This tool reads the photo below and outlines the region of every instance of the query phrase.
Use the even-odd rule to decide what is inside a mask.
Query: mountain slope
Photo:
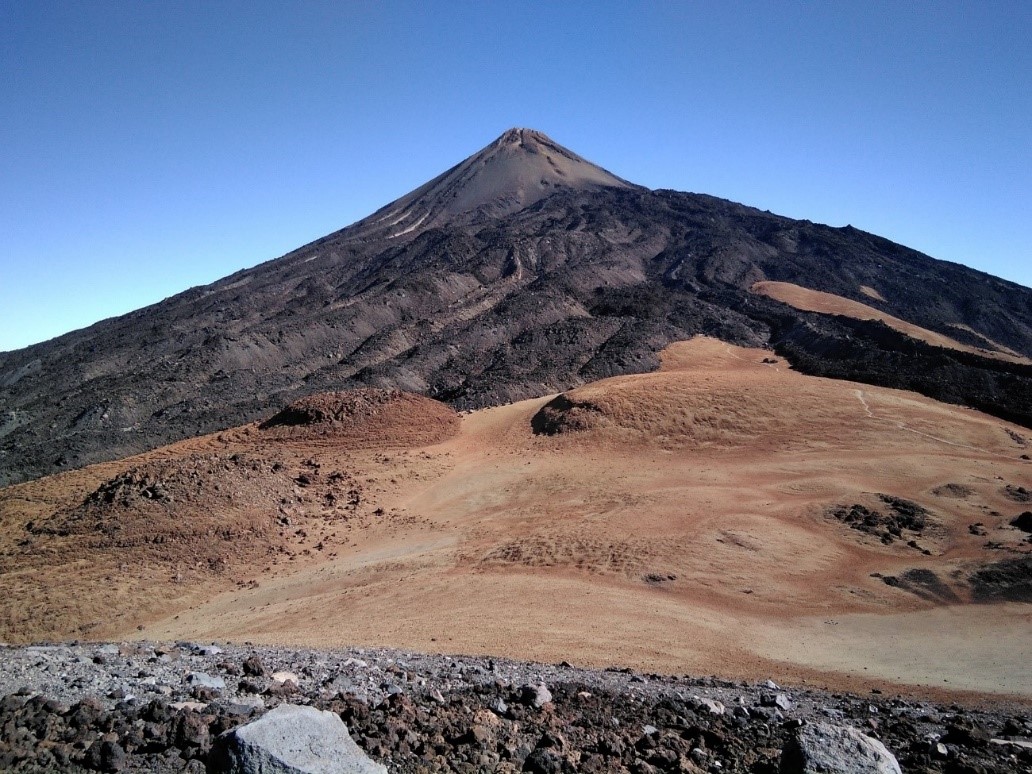
[[[862,322],[807,312],[749,292],[754,283],[766,280],[792,283],[865,303],[897,318],[975,346],[996,342],[1019,356],[1032,357],[1032,290],[953,264],[942,262],[851,227],[835,228],[784,218],[710,196],[636,188],[531,130],[510,130],[487,148],[368,218],[279,258],[131,313],[23,350],[0,354],[0,485],[127,454],[257,419],[302,394],[362,386],[402,388],[445,400],[460,408],[491,405],[565,389],[597,378],[654,369],[661,347],[702,332],[736,344],[773,347],[810,372],[919,389],[938,398],[967,403],[1027,425],[1032,424],[1032,367],[931,347],[873,321]]]

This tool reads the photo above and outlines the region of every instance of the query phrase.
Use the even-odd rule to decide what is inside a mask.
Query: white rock
[[[1001,745],[1011,745],[1027,749],[1032,749],[1032,741],[1028,740],[1013,740],[1007,739],[993,738],[989,740],[992,744]]]
[[[801,726],[782,751],[780,774],[901,774],[901,769],[896,759],[881,742],[865,735],[853,727],[833,725],[824,723],[814,723]]]
[[[289,681],[294,683],[296,685],[300,685],[300,679],[297,674],[287,671],[276,671],[270,677],[277,683],[283,684]]]
[[[386,774],[387,768],[369,758],[350,737],[346,726],[337,714],[307,706],[283,704],[270,711],[260,719],[228,731],[217,738],[210,760],[209,771],[219,774]]]
[[[726,708],[724,704],[718,701],[703,697],[695,696],[693,698],[697,709],[701,709],[706,711],[713,715],[719,716],[725,714]]]
[[[525,686],[522,690],[524,702],[530,704],[537,709],[552,701],[553,696],[547,687],[542,683]]]

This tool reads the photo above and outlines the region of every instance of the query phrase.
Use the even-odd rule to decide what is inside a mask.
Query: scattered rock
[[[1007,739],[993,738],[988,741],[992,744],[1003,746],[1011,745],[1017,747],[1028,750],[1032,750],[1032,739],[1023,739],[1019,740],[1013,739]]]
[[[242,662],[242,671],[245,676],[262,676],[266,675],[267,671],[261,659],[256,653],[252,653]]]
[[[707,712],[712,715],[720,716],[725,714],[726,708],[723,703],[711,699],[698,696],[694,696],[693,700],[697,709]]]
[[[887,514],[861,504],[834,507],[829,510],[830,515],[853,529],[879,538],[886,546],[904,537],[904,532],[920,536],[931,521],[931,513],[922,506],[904,499],[880,493],[879,498],[889,511]]]
[[[792,709],[792,703],[790,699],[786,694],[782,693],[772,694],[774,693],[766,693],[761,695],[760,702],[761,706],[776,708],[785,711]]]
[[[1023,503],[1028,502],[1032,502],[1032,491],[1023,486],[1009,485],[1004,486],[1004,495],[1015,502]]]
[[[991,737],[988,731],[977,724],[963,719],[956,719],[950,723],[946,733],[940,740],[945,743],[957,745],[963,747],[983,747],[988,744]]]
[[[206,703],[191,701],[184,701],[180,702],[175,702],[168,705],[173,709],[178,710],[199,711],[203,710],[209,705]]]
[[[48,648],[0,648],[0,771],[48,771],[88,769],[156,774],[203,773],[213,743],[227,731],[262,718],[268,704],[308,705],[340,717],[355,743],[372,759],[387,762],[393,774],[428,774],[442,770],[516,772],[523,770],[661,772],[776,772],[790,736],[818,721],[862,728],[897,754],[902,770],[999,774],[1032,769],[1032,750],[1018,743],[1032,739],[1032,724],[1025,707],[1003,703],[998,710],[905,701],[868,690],[863,695],[831,694],[803,686],[791,690],[705,678],[641,675],[625,668],[600,670],[482,658],[434,656],[378,649],[331,652],[227,644],[223,655],[201,656],[185,645],[179,648],[196,673],[212,675],[221,663],[241,664],[255,654],[266,666],[304,677],[304,687],[255,676],[228,682],[223,697],[209,703],[186,701],[195,689],[184,682],[181,663],[159,661],[165,646],[121,646],[116,665],[94,664],[95,645]],[[281,693],[258,697],[268,684]]]
[[[971,496],[975,492],[969,487],[955,483],[949,483],[932,489],[932,494],[937,496],[958,499],[963,499]]]
[[[214,676],[201,672],[191,672],[186,676],[185,681],[187,685],[193,688],[204,688],[219,691],[224,690],[226,686],[225,680],[220,677]]]
[[[1007,559],[980,567],[968,579],[971,586],[973,600],[977,602],[995,602],[999,601],[1032,602],[1032,555],[1025,555]]]
[[[126,765],[126,755],[124,750],[116,741],[104,740],[91,745],[87,757],[87,763],[93,768],[103,772],[120,772]]]

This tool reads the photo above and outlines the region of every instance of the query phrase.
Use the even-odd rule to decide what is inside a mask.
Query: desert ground
[[[346,426],[246,426],[133,457],[0,490],[0,640],[23,642],[45,639],[181,639],[317,646],[380,645],[429,652],[487,654],[588,666],[628,666],[660,673],[774,679],[849,688],[1032,696],[1028,660],[1032,629],[1027,578],[978,570],[1010,561],[1027,573],[1029,535],[1009,523],[1023,510],[1032,478],[1029,431],[989,416],[908,393],[797,374],[773,354],[699,337],[665,349],[660,371],[599,381],[564,393],[449,418],[446,409],[425,399],[388,402],[371,421],[361,415]],[[869,514],[867,529],[848,514]]]

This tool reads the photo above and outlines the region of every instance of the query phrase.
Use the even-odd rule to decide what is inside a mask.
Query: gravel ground
[[[305,650],[233,645],[208,646],[182,643],[79,644],[0,648],[0,771],[205,771],[212,740],[222,732],[253,719],[282,702],[309,704],[339,713],[359,746],[393,772],[470,771],[593,772],[778,772],[783,745],[798,726],[816,721],[850,725],[883,742],[906,772],[1032,772],[1032,709],[1026,704],[943,705],[874,693],[865,696],[702,678],[645,675],[625,670],[595,670],[485,658],[424,655],[384,649]]]

